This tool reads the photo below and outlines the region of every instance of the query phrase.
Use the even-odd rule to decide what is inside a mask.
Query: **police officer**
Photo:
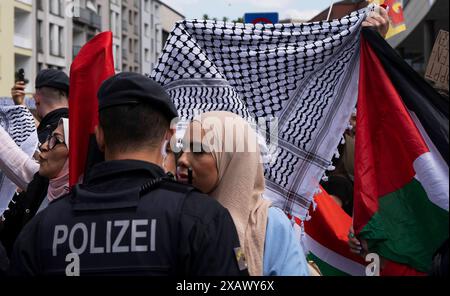
[[[170,129],[170,121],[177,116],[175,107],[166,93],[156,82],[142,75],[130,73],[121,73],[105,81],[98,92],[99,104],[99,125],[96,129],[96,136],[100,149],[104,151],[106,161],[94,166],[88,174],[85,184],[76,186],[69,196],[51,203],[47,209],[37,215],[25,228],[16,242],[11,265],[13,274],[36,275],[61,274],[80,275],[111,274],[128,275],[247,275],[237,233],[229,212],[213,199],[189,187],[167,179],[163,169],[165,145],[175,132]]]

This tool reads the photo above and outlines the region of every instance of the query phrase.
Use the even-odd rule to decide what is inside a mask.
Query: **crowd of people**
[[[0,275],[67,275],[71,256],[78,257],[81,274],[185,275],[233,275],[268,276],[283,275],[306,276],[314,273],[291,223],[284,213],[263,196],[265,186],[264,171],[257,142],[257,135],[245,120],[230,112],[208,112],[191,120],[184,137],[182,153],[175,154],[170,143],[175,131],[170,123],[177,115],[176,107],[168,95],[160,85],[143,75],[123,72],[107,79],[98,91],[99,109],[99,123],[95,131],[98,146],[104,154],[105,161],[96,164],[89,171],[83,182],[69,190],[69,117],[68,109],[69,79],[62,71],[47,69],[41,71],[36,78],[34,99],[36,103],[37,132],[40,144],[39,151],[34,158],[29,158],[14,142],[5,130],[0,127],[0,170],[17,185],[18,190],[0,221]],[[350,216],[352,212],[354,131],[348,131],[346,145],[339,148],[341,157],[336,162],[337,169],[323,186]],[[371,14],[363,25],[375,27],[381,34],[386,34],[389,23],[386,11],[382,8],[379,14]],[[23,104],[25,93],[25,83],[18,80],[10,92],[17,106]],[[233,129],[243,131],[244,138],[230,137],[222,129],[228,119],[234,123]],[[351,236],[349,247],[361,254],[361,242]],[[218,125],[207,124],[211,117],[219,121]]]

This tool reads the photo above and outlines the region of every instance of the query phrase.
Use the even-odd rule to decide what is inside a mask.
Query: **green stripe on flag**
[[[307,257],[308,260],[312,260],[319,268],[323,276],[350,276],[350,275],[332,266],[319,258],[312,253],[310,252]]]
[[[369,239],[369,251],[375,252],[381,256],[396,262],[406,264],[422,272],[429,272],[431,268],[433,254],[449,236],[449,213],[435,205],[428,199],[427,195],[422,186],[415,178],[412,181],[400,189],[379,199],[379,209],[360,233],[361,238]]]

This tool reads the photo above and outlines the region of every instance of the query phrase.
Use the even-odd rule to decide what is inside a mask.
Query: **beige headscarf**
[[[271,202],[261,197],[265,187],[264,174],[256,133],[244,119],[232,113],[219,111],[205,113],[193,120],[201,124],[205,134],[203,141],[210,150],[216,161],[219,181],[217,186],[210,195],[218,200],[230,212],[238,233],[241,246],[245,253],[249,274],[253,276],[261,276],[263,272],[263,259],[268,210]],[[228,131],[233,130],[232,137]],[[228,149],[232,143],[232,150]]]

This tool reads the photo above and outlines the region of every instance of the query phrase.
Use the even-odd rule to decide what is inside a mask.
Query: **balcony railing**
[[[32,49],[32,39],[28,37],[23,36],[16,34],[14,34],[14,46],[27,49]]]
[[[18,1],[28,5],[32,5],[32,0],[18,0]]]
[[[90,10],[85,8],[80,8],[80,16],[76,18],[74,18],[74,20],[92,27],[98,30],[101,30],[101,17],[97,14]]]

